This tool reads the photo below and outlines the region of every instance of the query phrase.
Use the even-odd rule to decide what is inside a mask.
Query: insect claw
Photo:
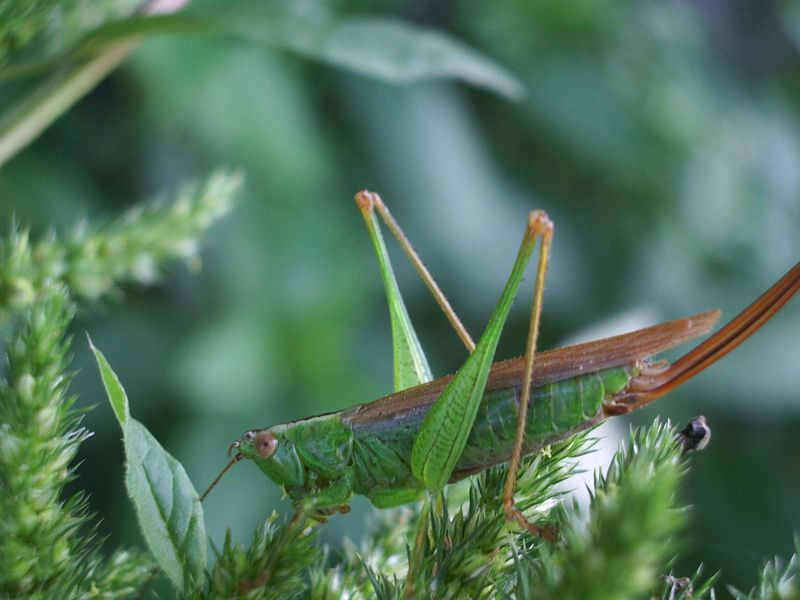
[[[236,449],[238,450],[240,446],[240,440],[237,440],[230,444],[228,448],[227,453],[228,456],[231,456],[233,450]]]
[[[686,592],[686,597],[692,597],[694,590],[692,583],[691,578],[687,577],[677,577],[670,575],[661,575],[660,578],[671,591],[672,593],[670,597],[676,592]]]
[[[543,527],[538,526],[528,519],[516,506],[513,498],[503,500],[503,506],[507,523],[516,523],[520,526],[528,531],[532,536],[541,538],[548,542],[552,543],[557,541],[558,533],[558,529],[551,524],[547,524]]]

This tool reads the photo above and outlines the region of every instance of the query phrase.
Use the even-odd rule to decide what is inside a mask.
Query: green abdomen
[[[529,454],[598,423],[602,418],[602,404],[606,395],[617,393],[627,385],[630,376],[625,369],[615,368],[540,386],[532,389],[529,404],[524,446],[524,453]],[[457,480],[485,468],[510,460],[517,420],[520,385],[511,388],[487,391],[465,448],[451,480]]]
[[[602,419],[602,404],[605,397],[619,392],[627,385],[630,375],[628,368],[613,368],[532,388],[527,418],[525,453],[530,453],[593,425]],[[396,414],[386,418],[376,418],[353,425],[353,456],[351,475],[354,492],[372,497],[377,489],[421,488],[411,473],[410,458],[414,441],[430,404],[411,407],[400,416]],[[455,481],[491,466],[505,462],[510,458],[517,420],[520,385],[487,390],[464,450],[451,479]]]

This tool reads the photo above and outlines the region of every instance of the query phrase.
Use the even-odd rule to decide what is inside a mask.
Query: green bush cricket
[[[345,509],[354,493],[366,496],[377,508],[394,507],[422,498],[425,491],[439,493],[446,485],[498,464],[509,463],[503,502],[507,520],[527,528],[533,534],[552,538],[552,531],[532,523],[514,506],[514,491],[520,458],[593,426],[609,416],[623,414],[649,404],[714,363],[759,329],[800,289],[800,262],[760,297],[725,326],[672,364],[649,358],[708,332],[721,315],[715,310],[621,335],[540,353],[536,351],[544,284],[554,227],[543,211],[530,213],[517,257],[497,306],[480,340],[475,344],[380,197],[364,190],[355,196],[372,239],[390,308],[394,358],[394,394],[348,409],[247,432],[229,448],[237,454],[209,488],[240,458],[252,459],[265,474],[283,488],[299,513],[325,514]],[[378,214],[395,237],[471,354],[456,374],[434,380],[400,294],[380,229]],[[537,242],[539,249],[525,356],[493,363],[501,331]]]

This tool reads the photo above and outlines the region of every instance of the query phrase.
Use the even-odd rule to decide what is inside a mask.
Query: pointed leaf
[[[94,353],[109,400],[123,430],[126,461],[126,488],[135,508],[140,527],[150,550],[162,569],[180,592],[188,585],[197,585],[202,581],[207,563],[206,550],[206,536],[202,509],[198,495],[181,464],[164,450],[144,426],[129,415],[127,397],[121,383],[102,353],[92,345],[91,349]]]
[[[127,395],[117,376],[102,353],[95,347],[91,339],[87,334],[88,343],[95,357],[104,387],[110,403],[120,426],[124,429],[128,422],[130,416]]]

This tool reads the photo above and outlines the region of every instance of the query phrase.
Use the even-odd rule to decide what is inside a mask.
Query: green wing
[[[523,240],[515,263],[497,306],[475,349],[438,398],[426,416],[412,450],[411,463],[413,475],[430,490],[441,491],[447,483],[460,457],[473,424],[482,398],[500,335],[522,279],[524,270],[534,248],[536,239],[529,227]]]

